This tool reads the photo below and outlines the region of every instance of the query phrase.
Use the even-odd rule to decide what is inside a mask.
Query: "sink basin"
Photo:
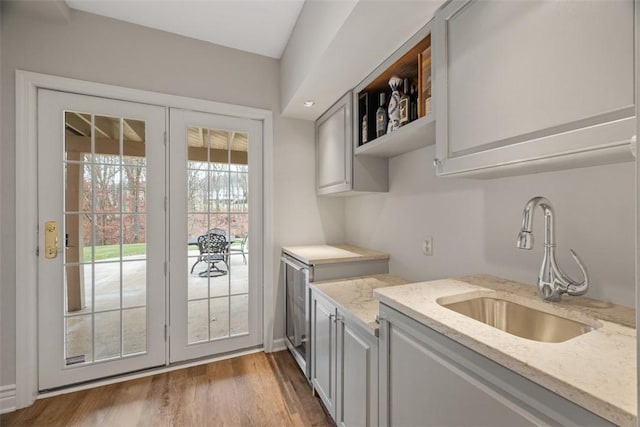
[[[489,297],[477,297],[462,301],[447,303],[438,303],[444,307],[516,336],[536,341],[552,343],[563,342],[588,332],[595,328],[590,325],[548,313],[523,305],[502,299]]]

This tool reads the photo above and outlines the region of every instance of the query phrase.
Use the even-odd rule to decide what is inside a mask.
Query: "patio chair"
[[[228,244],[227,240],[224,235],[213,233],[209,233],[199,236],[197,239],[199,254],[197,261],[193,265],[190,272],[193,273],[195,266],[202,261],[208,263],[208,268],[198,274],[202,277],[213,277],[225,275],[228,271],[228,252],[227,254]],[[220,262],[224,263],[226,267],[226,270],[222,270],[215,265]]]
[[[247,262],[246,256],[246,252],[245,250],[247,245],[248,239],[248,232],[246,232],[243,237],[239,245],[234,247],[232,246],[229,247],[229,251],[232,252],[241,252],[243,257],[243,261],[245,265]]]
[[[224,229],[218,228],[213,228],[208,230],[207,230],[206,234],[217,234],[225,236],[227,235],[227,233]]]

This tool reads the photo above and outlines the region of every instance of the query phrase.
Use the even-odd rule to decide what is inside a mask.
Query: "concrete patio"
[[[88,265],[84,270],[85,307],[81,310],[66,313],[66,357],[83,356],[87,362],[93,360],[93,349],[95,349],[95,360],[102,360],[120,356],[122,347],[122,354],[127,355],[145,351],[146,338],[146,263],[142,256],[123,257],[123,262],[106,260],[94,264],[95,278],[95,312],[92,316],[92,269]],[[202,277],[198,274],[208,268],[207,264],[201,261],[195,268],[193,274],[188,274],[187,281],[176,279],[169,286],[188,286],[188,317],[187,334],[189,344],[248,332],[248,267],[241,254],[232,254],[230,258],[228,274],[215,277]],[[122,340],[120,336],[120,265],[122,269]],[[188,272],[197,259],[198,251],[189,251]],[[95,346],[91,342],[92,330],[94,328]],[[219,263],[218,268],[226,269],[223,263]],[[92,328],[92,317],[95,322]]]

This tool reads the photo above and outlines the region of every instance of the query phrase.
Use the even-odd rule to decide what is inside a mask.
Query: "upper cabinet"
[[[388,177],[387,164],[379,159],[353,159],[353,148],[352,115],[353,108],[352,95],[350,91],[325,112],[316,122],[315,126],[316,148],[316,182],[318,195],[344,195],[353,192],[371,192],[388,191]]]
[[[432,99],[433,92],[431,34],[430,24],[427,24],[375,70],[353,90],[355,113],[353,117],[354,151],[356,158],[377,157],[385,158],[391,157],[435,143],[435,118]],[[390,82],[393,78],[397,91],[393,92]],[[398,121],[398,127],[391,124],[394,120]],[[381,110],[385,116],[383,120],[379,114]]]
[[[632,0],[616,1],[560,1],[510,2],[460,1],[453,0],[437,13],[433,27],[434,91],[437,145],[435,162],[439,176],[457,175],[489,177],[632,160],[631,145],[635,133],[634,88],[634,5]]]

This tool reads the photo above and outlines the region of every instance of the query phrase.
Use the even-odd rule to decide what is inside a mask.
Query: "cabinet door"
[[[479,382],[471,378],[399,328],[392,326],[389,332],[390,344],[389,348],[388,397],[388,426],[399,426],[435,425],[440,426],[519,426],[536,425],[516,411],[513,405]]]
[[[336,360],[335,356],[336,348],[336,328],[335,323],[336,307],[324,298],[318,296],[316,292],[312,292],[312,356],[311,360],[312,366],[312,385],[314,389],[318,394],[330,414],[335,418],[336,386],[335,378],[336,376]]]
[[[634,132],[633,0],[624,0],[612,2],[588,0],[579,2],[543,0],[532,2],[454,1],[437,14],[434,29],[434,55],[436,92],[438,174],[442,175],[544,160],[548,163],[579,161],[578,166],[605,161],[607,156],[613,156],[612,161],[630,159],[630,142]]]
[[[352,96],[350,91],[316,121],[316,172],[317,194],[322,195],[336,193],[350,190],[352,182],[352,123],[351,119],[352,109]]]
[[[369,332],[363,331],[355,325],[341,319],[338,323],[337,368],[337,392],[336,421],[339,426],[378,426],[378,351],[377,338]]]
[[[381,303],[380,316],[384,319],[380,325],[379,354],[380,426],[423,425],[453,426],[548,425],[611,426],[610,422],[516,373],[496,363],[428,327]]]

